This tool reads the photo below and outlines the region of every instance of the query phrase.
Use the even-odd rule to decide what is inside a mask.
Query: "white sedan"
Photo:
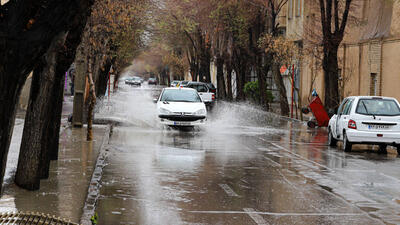
[[[337,141],[343,141],[343,150],[347,152],[351,151],[353,144],[364,144],[379,145],[379,151],[385,154],[387,145],[391,145],[396,147],[399,154],[400,154],[400,108],[399,103],[396,99],[387,97],[357,96],[353,96],[344,99],[338,110],[338,112],[330,119],[328,127],[328,144],[331,146],[336,146]]]
[[[188,127],[202,125],[206,122],[207,114],[206,107],[196,90],[189,88],[164,88],[159,98],[154,100],[157,104],[158,116],[161,123],[162,124],[170,126],[181,126]]]

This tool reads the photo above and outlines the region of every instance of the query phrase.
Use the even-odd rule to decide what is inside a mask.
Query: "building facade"
[[[400,2],[396,1],[366,0],[360,1],[354,1],[351,10],[351,16],[347,25],[345,35],[338,52],[339,68],[339,90],[341,98],[353,95],[378,95],[394,97],[400,100],[400,93],[397,89],[400,84],[400,39]],[[324,94],[324,80],[321,62],[322,56],[318,39],[321,31],[319,5],[315,0],[289,0],[287,4],[287,26],[286,37],[303,45],[303,57],[299,63],[300,79],[300,96],[305,104],[309,101],[312,89],[315,88],[323,100]]]

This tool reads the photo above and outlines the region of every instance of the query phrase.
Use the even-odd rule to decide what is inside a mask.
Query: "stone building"
[[[339,85],[341,98],[353,95],[378,95],[394,97],[400,100],[400,91],[397,89],[400,85],[400,1],[366,0],[360,1],[354,0],[351,10],[351,17],[348,23],[345,36],[338,53],[340,74]],[[300,72],[300,95],[303,102],[308,102],[312,88],[316,88],[320,96],[324,98],[324,81],[321,63],[322,56],[319,48],[321,27],[319,18],[320,14],[318,2],[314,0],[289,0],[287,4],[286,27],[286,37],[300,44],[303,48],[303,57],[297,65]]]

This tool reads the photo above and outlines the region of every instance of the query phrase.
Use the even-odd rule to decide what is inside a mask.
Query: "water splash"
[[[130,126],[148,129],[162,130],[163,126],[158,123],[156,105],[151,101],[161,93],[161,88],[144,84],[140,87],[134,87],[126,85],[122,83],[118,92],[112,96],[110,102],[106,99],[98,105],[97,119],[102,118],[111,121],[117,122],[126,126]],[[277,123],[283,122],[276,115],[264,111],[248,103],[232,103],[220,101],[208,113],[208,119],[207,124],[193,131],[197,132],[215,134],[244,134],[248,135],[273,134],[287,132],[276,128]],[[172,130],[168,132],[177,132]]]

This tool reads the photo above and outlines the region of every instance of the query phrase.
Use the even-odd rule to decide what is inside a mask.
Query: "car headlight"
[[[172,114],[172,112],[164,108],[160,108],[159,113],[163,115],[167,115]]]
[[[206,110],[205,109],[202,109],[198,110],[194,113],[197,115],[202,115],[206,114]]]

